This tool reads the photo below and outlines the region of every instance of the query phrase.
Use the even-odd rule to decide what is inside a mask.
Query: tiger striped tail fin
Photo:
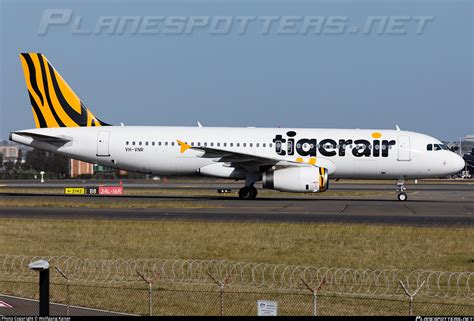
[[[82,127],[105,126],[109,125],[95,117],[61,76],[49,62],[43,54],[39,53],[21,53],[20,57],[35,122],[37,128],[74,127]]]

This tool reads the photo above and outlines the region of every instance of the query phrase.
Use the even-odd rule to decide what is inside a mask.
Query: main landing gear
[[[399,201],[406,201],[408,197],[407,196],[406,191],[405,182],[406,181],[402,180],[397,183],[397,188],[398,196],[397,196]]]
[[[240,189],[239,192],[239,198],[243,200],[251,200],[255,199],[258,193],[257,189],[252,185],[250,186],[246,186]]]
[[[258,193],[256,187],[255,189],[254,184],[259,180],[261,180],[261,173],[259,172],[248,172],[245,178],[245,186],[239,190],[239,198],[243,200],[251,200],[255,199]]]

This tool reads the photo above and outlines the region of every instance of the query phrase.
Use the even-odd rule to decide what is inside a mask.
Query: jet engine
[[[267,172],[263,173],[263,187],[269,189],[288,192],[323,192],[327,190],[329,186],[328,171],[325,167],[287,167],[285,168],[268,170]]]

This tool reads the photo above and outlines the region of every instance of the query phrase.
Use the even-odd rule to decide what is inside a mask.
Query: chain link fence
[[[222,261],[149,259],[145,260],[97,260],[72,257],[33,257],[0,255],[0,294],[32,299],[38,299],[37,274],[27,268],[28,263],[41,259],[49,260],[51,267],[51,301],[65,306],[69,315],[79,315],[84,311],[72,307],[80,307],[140,315],[257,315],[257,300],[277,301],[279,315],[474,315],[474,272],[455,272],[416,270],[412,271],[395,269],[387,270],[331,268]],[[25,315],[31,315],[31,311],[25,311]]]

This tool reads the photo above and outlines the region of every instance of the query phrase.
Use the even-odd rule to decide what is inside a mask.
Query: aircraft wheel
[[[258,193],[258,190],[253,186],[249,187],[251,188],[252,194],[253,194],[252,199],[255,199]]]
[[[401,201],[406,201],[407,199],[407,194],[405,193],[399,193],[398,196],[398,200]]]
[[[257,192],[256,188],[252,186],[253,187],[244,187],[239,190],[239,198],[245,200],[251,200],[256,198]]]

